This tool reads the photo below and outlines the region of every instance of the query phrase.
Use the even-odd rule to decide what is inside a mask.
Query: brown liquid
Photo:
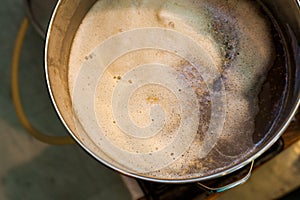
[[[74,106],[77,111],[79,120],[84,129],[80,134],[85,135],[99,147],[94,153],[100,157],[103,153],[115,161],[117,165],[132,172],[158,178],[168,178],[177,179],[197,177],[213,173],[233,165],[249,155],[264,136],[271,124],[263,125],[265,120],[271,121],[276,115],[276,111],[270,116],[266,114],[275,107],[265,107],[265,102],[258,100],[259,93],[272,95],[284,90],[283,83],[275,87],[276,91],[268,89],[268,84],[272,86],[275,82],[271,77],[280,70],[282,77],[285,73],[278,64],[282,61],[276,54],[281,54],[280,47],[274,44],[272,25],[265,15],[261,14],[260,6],[252,1],[244,0],[216,1],[173,1],[98,1],[85,18],[76,35],[71,52],[69,78],[70,91],[74,96]],[[129,34],[137,34],[143,28],[149,29],[142,34],[146,35],[150,32],[159,34],[152,34],[140,42],[149,45],[153,41],[161,41],[149,48],[126,52],[110,62],[109,55],[121,51],[120,48],[134,46],[134,42],[139,41],[140,34],[130,39],[123,37]],[[95,93],[95,105],[89,105],[78,97],[87,97],[85,90],[97,82],[97,86],[90,91]],[[149,80],[151,84],[137,86],[137,82]],[[274,95],[270,101],[280,102],[280,95]],[[121,98],[123,93],[129,96],[114,104],[116,98]],[[132,93],[126,93],[127,88],[132,88]],[[112,43],[114,39],[120,39],[118,43]],[[114,44],[104,49],[105,44]],[[92,122],[94,114],[97,122]],[[110,65],[102,67],[103,62]],[[164,125],[159,129],[161,120]],[[103,67],[103,72],[96,71]],[[113,113],[121,111],[121,115]],[[91,75],[87,69],[92,69]],[[129,118],[131,123],[125,123]],[[102,76],[94,77],[98,73]],[[92,81],[85,77],[92,77]],[[115,105],[120,106],[115,110]],[[88,107],[84,111],[83,106]],[[151,130],[155,131],[152,135]]]

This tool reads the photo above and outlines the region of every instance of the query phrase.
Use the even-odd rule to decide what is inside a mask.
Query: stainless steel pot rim
[[[125,170],[119,168],[104,160],[100,158],[84,145],[75,135],[70,129],[64,119],[55,101],[53,93],[50,85],[50,81],[48,71],[48,64],[47,60],[49,40],[50,36],[51,29],[48,29],[46,38],[44,59],[45,61],[45,73],[47,85],[51,100],[58,115],[63,124],[69,133],[78,144],[90,155],[95,159],[106,166],[122,174],[133,178],[160,183],[169,183],[178,184],[191,183],[209,180],[218,178],[232,173],[244,167],[252,162],[259,157],[271,147],[281,136],[287,128],[295,115],[300,104],[300,93],[297,97],[297,101],[293,107],[287,118],[284,122],[280,129],[274,134],[275,136],[263,147],[257,152],[249,158],[242,162],[230,168],[214,174],[202,177],[186,179],[161,179],[148,177],[129,172]],[[61,0],[59,0],[53,12],[54,13],[51,18],[49,25],[51,28],[54,21],[55,15],[60,4]],[[300,6],[300,1],[297,0],[298,5]]]

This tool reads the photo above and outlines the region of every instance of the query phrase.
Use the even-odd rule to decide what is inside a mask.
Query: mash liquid
[[[260,12],[259,6],[253,1],[243,0],[197,0],[134,1],[124,0],[101,0],[96,3],[87,14],[79,28],[74,40],[69,61],[69,85],[78,124],[78,130],[91,140],[86,143],[93,142],[107,156],[129,171],[154,177],[178,179],[198,177],[214,170],[218,171],[233,164],[252,151],[255,145],[252,139],[255,117],[258,111],[258,95],[268,71],[272,65],[274,53],[274,46],[270,29],[271,24]]]

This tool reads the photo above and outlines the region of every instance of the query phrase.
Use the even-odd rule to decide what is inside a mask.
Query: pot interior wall
[[[287,120],[295,110],[299,101],[299,81],[300,75],[299,70],[300,56],[299,52],[300,24],[300,11],[299,6],[296,1],[278,1],[262,0],[261,3],[266,7],[267,13],[269,11],[280,31],[280,35],[274,33],[276,40],[281,42],[282,46],[277,48],[277,65],[274,66],[269,73],[269,77],[265,84],[260,97],[261,100],[260,105],[260,112],[257,116],[256,123],[257,127],[256,132],[254,135],[254,140],[259,141],[262,137],[266,137],[261,144],[257,147],[257,152],[259,152],[261,148],[271,142],[274,137],[278,136],[278,131],[284,129],[287,123]]]

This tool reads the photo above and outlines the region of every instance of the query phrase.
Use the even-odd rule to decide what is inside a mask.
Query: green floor
[[[81,199],[85,200],[100,199],[130,199],[130,196],[119,175],[115,172],[108,169],[93,159],[85,152],[75,145],[63,146],[52,146],[43,144],[37,141],[27,134],[21,126],[16,117],[12,103],[12,99],[10,91],[10,66],[14,42],[21,22],[25,14],[23,0],[2,0],[0,8],[0,71],[0,187],[0,200],[25,200],[70,199],[74,200]],[[32,27],[29,27],[22,52],[20,67],[21,89],[23,103],[32,123],[40,130],[55,135],[65,135],[66,131],[58,119],[50,101],[45,83],[43,65],[43,54],[44,42],[35,32]]]

